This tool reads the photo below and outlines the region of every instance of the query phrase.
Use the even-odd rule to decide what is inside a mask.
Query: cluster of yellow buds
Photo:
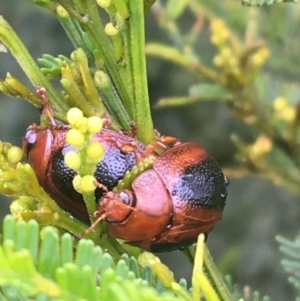
[[[94,116],[88,118],[84,116],[82,111],[77,108],[71,108],[67,114],[67,119],[72,128],[66,133],[66,141],[77,149],[67,152],[64,159],[68,167],[74,170],[78,173],[73,180],[73,184],[76,190],[81,193],[94,191],[96,188],[95,184],[96,180],[93,175],[97,164],[104,157],[105,151],[103,144],[97,141],[92,140],[94,134],[98,133],[103,128],[103,121],[100,117]]]
[[[291,122],[295,119],[296,115],[296,110],[294,106],[289,105],[286,99],[282,97],[277,97],[274,101],[273,105],[275,113],[275,118],[279,120],[282,120],[287,122]]]
[[[263,48],[258,49],[256,53],[251,57],[251,60],[254,66],[259,67],[268,59],[270,55],[270,51],[269,48],[265,47],[261,47]]]
[[[0,193],[11,196],[18,196],[20,192],[24,190],[23,184],[24,184],[22,180],[23,176],[23,169],[24,165],[19,162],[23,156],[23,152],[20,148],[16,146],[12,146],[11,144],[0,141]]]
[[[212,43],[219,47],[223,47],[225,43],[226,43],[229,36],[229,30],[226,26],[223,20],[219,19],[213,19],[211,22],[211,33],[212,31],[211,39]]]
[[[249,64],[249,67],[255,70],[263,65],[270,55],[270,51],[268,47],[263,45],[261,47],[257,47],[256,45],[250,45],[250,50],[249,52],[248,46],[243,46],[234,36],[226,25],[223,20],[219,19],[211,19],[211,40],[213,44],[217,46],[219,52],[214,58],[214,64],[218,67],[224,69],[226,73],[236,76],[239,81],[243,78],[247,77],[252,72],[247,72],[250,70],[245,70],[246,63]],[[253,50],[251,47],[253,46]]]
[[[214,63],[216,66],[228,69],[233,73],[239,74],[239,65],[238,56],[234,52],[234,50],[229,40],[230,32],[223,20],[219,19],[213,19],[211,22],[211,33],[212,31],[211,39],[212,43],[218,47],[219,52],[214,58]]]
[[[59,219],[58,212],[62,212],[59,208],[50,198],[40,186],[32,167],[27,163],[20,162],[23,156],[23,152],[21,148],[17,147],[5,142],[0,141],[0,193],[14,198],[14,200],[10,206],[10,210],[15,219],[24,219],[26,220],[35,219],[43,223],[47,221],[53,224]]]

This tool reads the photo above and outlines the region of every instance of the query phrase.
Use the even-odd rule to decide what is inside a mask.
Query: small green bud
[[[21,148],[14,146],[13,146],[8,150],[7,155],[7,159],[12,163],[16,163],[20,161],[22,159],[23,155],[23,150],[22,152]]]
[[[91,161],[96,163],[98,162],[104,157],[105,151],[103,144],[99,142],[94,141],[94,142],[89,143],[86,148],[86,151],[88,159],[91,159]]]
[[[84,145],[85,141],[84,136],[79,130],[75,129],[71,129],[67,132],[66,137],[66,141],[72,145],[79,149],[82,149]]]
[[[119,32],[119,30],[110,22],[111,23],[107,23],[105,27],[105,33],[109,36],[114,36],[118,34]]]
[[[76,123],[84,117],[83,114],[83,112],[79,109],[75,107],[73,108],[71,108],[67,113],[67,119],[70,125],[74,126]]]
[[[86,175],[81,178],[80,187],[80,191],[88,193],[88,192],[92,192],[98,187],[95,184],[96,180],[93,175]]]
[[[64,157],[64,160],[67,166],[72,169],[77,171],[80,168],[81,164],[81,158],[79,153],[75,151],[70,151],[66,153]]]
[[[99,70],[95,72],[94,79],[95,85],[100,89],[106,89],[110,87],[110,84],[108,76],[104,71]]]
[[[89,133],[93,134],[97,133],[102,129],[103,125],[103,120],[99,117],[97,116],[93,116],[88,118],[88,129]]]

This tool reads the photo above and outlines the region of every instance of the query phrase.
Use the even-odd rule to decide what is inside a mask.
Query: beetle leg
[[[52,126],[56,126],[58,125],[54,118],[54,116],[52,108],[46,95],[46,89],[43,87],[38,87],[36,90],[36,91],[39,96],[41,100],[43,105],[42,110],[42,114],[44,114],[50,119],[51,123]]]
[[[124,145],[120,146],[120,149],[124,152],[131,152],[135,151],[138,145],[136,141],[133,141]]]
[[[95,180],[94,183],[95,186],[102,189],[106,192],[108,192],[108,188],[104,185],[103,184],[98,182],[98,181]]]
[[[147,145],[145,152],[147,154],[151,154],[154,152],[162,153],[160,152],[162,151],[163,152],[171,147],[181,144],[180,140],[178,138],[171,136],[167,136],[161,135],[161,133],[157,130],[155,128],[155,133],[157,141],[152,144]]]
[[[103,121],[103,127],[107,129],[110,128],[111,123],[111,119],[109,115],[106,113],[106,117],[102,119]]]
[[[136,123],[133,121],[131,121],[130,125],[130,129],[129,131],[122,129],[119,131],[123,134],[129,137],[134,138],[136,136],[137,130]]]

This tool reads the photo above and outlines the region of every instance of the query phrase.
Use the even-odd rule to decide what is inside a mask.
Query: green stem
[[[113,2],[115,6],[117,11],[123,19],[127,19],[129,17],[130,13],[129,11],[125,0],[114,0],[114,2]]]
[[[216,292],[218,296],[221,301],[235,301],[235,300],[231,295],[227,287],[214,262],[206,245],[205,243],[204,252],[204,273]],[[192,264],[193,264],[195,256],[195,252],[196,250],[195,246],[190,246],[192,247],[187,248],[184,252],[188,257]]]
[[[89,60],[91,59],[92,55],[83,40],[82,33],[82,31],[77,21],[70,17],[70,15],[62,6],[58,5],[56,10],[56,14],[61,24],[67,35],[76,50],[77,49],[79,48],[83,49]]]
[[[235,301],[234,299],[228,290],[228,289],[224,281],[222,276],[219,272],[212,258],[208,249],[205,244],[204,257],[204,271],[207,277],[217,293],[221,301]]]
[[[129,53],[130,61],[129,63],[132,64],[132,71],[134,87],[134,118],[137,128],[137,137],[142,141],[146,143],[152,143],[155,141],[155,137],[151,115],[150,108],[148,90],[146,69],[145,46],[144,19],[143,6],[143,2],[139,0],[132,0],[128,2],[130,6],[129,31],[130,37],[130,49]]]
[[[105,32],[100,17],[98,13],[98,8],[94,0],[86,0],[85,5],[85,15],[88,15],[89,19],[87,20],[84,18],[78,18],[78,15],[75,14],[73,15],[86,31],[94,44],[100,55],[104,58],[105,64],[109,74],[113,81],[122,99],[131,119],[133,115],[133,110],[125,82],[125,81],[121,76],[119,71],[119,67],[114,57],[114,54],[112,44]],[[69,11],[70,15],[73,12]]]
[[[40,86],[45,88],[47,92],[47,96],[50,102],[54,107],[56,117],[62,117],[69,108],[69,106],[61,99],[59,95],[41,71],[29,53],[26,48],[17,35],[14,31],[2,16],[0,16],[0,39],[4,44],[11,52],[16,59],[23,70],[34,85],[36,87]]]
[[[111,114],[114,120],[118,121],[120,125],[121,125],[123,129],[130,130],[130,123],[131,121],[129,117],[125,108],[124,107],[114,86],[113,86],[109,77],[105,72],[101,71],[96,71],[94,75],[94,81],[97,87],[99,88],[101,96],[103,96],[103,100],[108,110]]]
[[[91,105],[99,110],[99,111],[104,114],[108,112],[107,111],[98,93],[93,79],[90,72],[86,55],[82,49],[78,49],[74,51],[72,56],[73,60],[77,63],[77,67],[79,68],[81,76],[81,79],[84,85],[84,92]]]

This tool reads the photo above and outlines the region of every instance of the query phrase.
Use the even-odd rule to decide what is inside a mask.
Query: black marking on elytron
[[[224,209],[227,192],[226,187],[228,183],[223,174],[217,162],[213,158],[209,158],[199,164],[195,164],[187,168],[183,174],[178,179],[171,192],[171,194],[176,196],[176,198],[184,202],[188,202],[191,207],[198,207],[220,209]]]
[[[106,186],[110,191],[117,185],[119,180],[123,179],[124,175],[125,175],[126,171],[131,170],[134,165],[136,165],[136,158],[134,152],[123,152],[115,147],[110,147],[105,150],[105,155],[102,161],[99,162],[96,169],[95,176],[98,182]],[[96,194],[98,200],[103,194],[103,189],[97,189]]]
[[[123,152],[117,148],[110,146],[105,151],[105,155],[102,161],[100,161],[97,165],[96,171],[94,175],[98,182],[102,184],[108,188],[108,190],[112,190],[117,184],[119,180],[123,178],[127,170],[130,170],[136,163],[134,152]],[[77,192],[74,188],[72,182],[73,179],[77,173],[66,165],[64,161],[64,156],[69,150],[77,150],[68,144],[52,155],[51,173],[50,170],[46,173],[51,175],[53,184],[63,195],[67,195],[70,201],[84,203],[82,195]],[[97,188],[95,192],[95,203],[102,197],[104,192],[102,188]],[[66,203],[64,207],[64,200],[56,200],[62,208],[72,213],[72,208]]]

